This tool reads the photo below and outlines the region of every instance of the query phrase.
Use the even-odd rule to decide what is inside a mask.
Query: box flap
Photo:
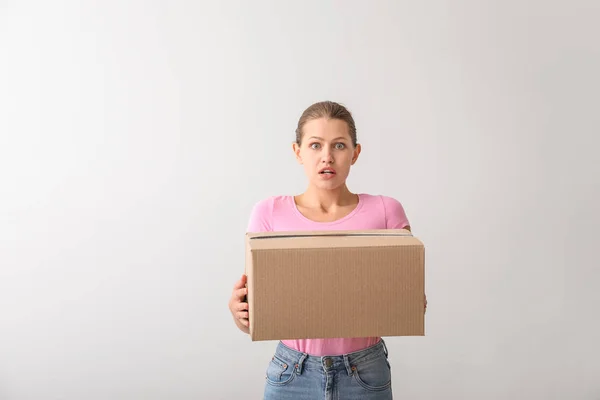
[[[374,229],[370,230],[332,230],[310,231],[288,231],[266,232],[249,232],[245,235],[250,239],[273,238],[287,238],[310,237],[333,236],[340,236],[345,237],[358,236],[362,237],[371,236],[413,236],[409,230],[405,229]]]
[[[357,230],[335,231],[290,231],[247,233],[247,241],[250,251],[265,250],[298,249],[302,248],[311,249],[327,248],[372,247],[401,246],[423,246],[422,242],[418,239],[414,237],[410,231],[403,229],[385,229],[381,230]]]

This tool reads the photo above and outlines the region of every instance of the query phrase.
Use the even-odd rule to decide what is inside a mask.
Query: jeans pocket
[[[294,366],[275,355],[272,359],[267,368],[266,375],[266,380],[268,384],[279,386],[286,385],[290,383],[295,377],[295,373]]]
[[[391,369],[388,360],[384,357],[379,357],[368,362],[358,364],[352,367],[354,377],[357,383],[365,389],[369,391],[383,391],[389,389],[391,386]]]

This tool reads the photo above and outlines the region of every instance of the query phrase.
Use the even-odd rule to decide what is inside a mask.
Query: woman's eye
[[[337,143],[335,147],[340,150],[345,148],[345,145],[342,143]]]
[[[313,143],[309,146],[313,149],[315,149],[319,148],[320,144],[319,146],[319,143]]]

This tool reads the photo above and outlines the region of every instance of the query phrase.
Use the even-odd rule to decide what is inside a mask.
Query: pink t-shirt
[[[272,196],[258,202],[253,208],[246,232],[326,230],[400,229],[407,227],[409,223],[402,205],[395,198],[379,195],[359,194],[359,201],[357,207],[345,217],[332,222],[315,222],[305,217],[298,209],[292,196]],[[288,340],[281,341],[286,345],[301,352],[317,356],[331,356],[345,354],[364,349],[377,343],[381,339],[377,337],[367,337],[365,338],[339,338]]]

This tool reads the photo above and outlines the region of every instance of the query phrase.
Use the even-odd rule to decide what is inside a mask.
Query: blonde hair
[[[313,104],[306,109],[300,117],[296,131],[296,143],[300,146],[303,135],[302,129],[308,121],[320,118],[335,119],[345,121],[349,128],[349,133],[353,146],[356,147],[357,143],[357,137],[355,123],[351,113],[346,107],[338,103],[330,101],[321,101]]]

